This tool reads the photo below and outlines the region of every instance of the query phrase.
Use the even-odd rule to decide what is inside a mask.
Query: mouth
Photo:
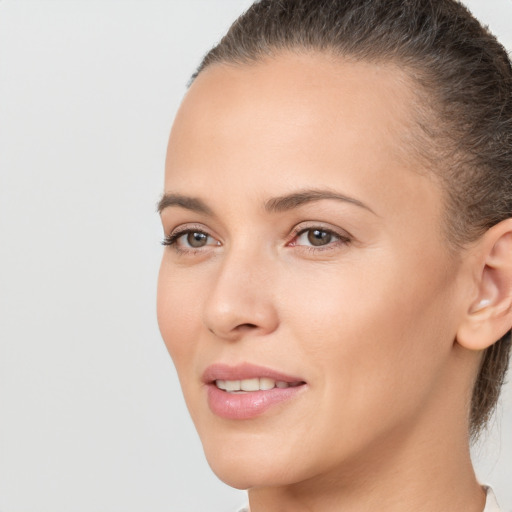
[[[297,387],[306,383],[302,381],[295,381],[289,382],[280,380],[276,380],[266,377],[258,377],[254,378],[237,380],[226,380],[218,379],[214,381],[214,383],[218,389],[231,393],[242,393],[260,391],[268,391],[275,388],[284,389],[291,387]]]
[[[203,381],[206,385],[208,390],[207,397],[209,408],[215,415],[225,419],[245,420],[255,418],[262,415],[268,410],[279,404],[285,404],[289,402],[307,388],[307,383],[300,378],[290,376],[268,368],[245,363],[241,365],[233,366],[216,364],[207,368],[203,375]]]

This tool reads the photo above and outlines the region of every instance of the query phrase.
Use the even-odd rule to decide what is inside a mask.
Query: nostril
[[[256,324],[249,323],[245,323],[237,326],[233,329],[233,332],[244,332],[254,330],[259,328]],[[214,328],[209,327],[208,326],[208,331],[212,333],[213,335],[217,336],[220,334],[213,329]]]
[[[243,323],[245,324],[240,324],[240,325],[236,327],[236,329],[242,331],[249,330],[253,330],[258,328],[259,327],[255,324],[249,323]]]

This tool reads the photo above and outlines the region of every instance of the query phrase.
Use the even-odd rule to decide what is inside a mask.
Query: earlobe
[[[477,296],[471,303],[457,333],[457,342],[462,346],[470,350],[484,350],[498,340],[512,328],[512,219],[506,219],[488,230],[478,243],[477,250],[480,254],[476,259],[477,291]]]

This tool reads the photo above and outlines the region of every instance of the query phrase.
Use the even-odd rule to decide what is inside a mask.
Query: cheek
[[[158,280],[157,303],[157,318],[160,331],[163,339],[179,374],[182,370],[182,366],[188,364],[193,357],[196,348],[195,346],[201,322],[201,318],[199,306],[200,289],[193,280],[184,278],[182,274],[176,271],[174,266],[168,263],[165,254],[161,264]]]
[[[450,315],[446,315],[451,299],[449,277],[444,269],[432,267],[428,276],[406,260],[398,261],[383,254],[377,258],[373,254],[371,264],[361,261],[331,268],[327,267],[315,273],[313,278],[304,273],[293,294],[280,298],[286,305],[285,315],[294,320],[287,323],[293,326],[293,336],[300,344],[301,349],[312,363],[311,370],[324,388],[331,391],[330,399],[350,401],[352,396],[357,399],[350,405],[358,410],[371,402],[377,407],[394,396],[414,399],[434,385],[436,373],[449,354],[453,337]],[[409,382],[414,382],[418,385],[414,389]]]

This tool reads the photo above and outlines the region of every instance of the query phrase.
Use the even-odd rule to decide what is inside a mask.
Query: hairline
[[[404,79],[406,87],[411,92],[409,106],[412,130],[407,133],[408,137],[403,137],[398,151],[401,157],[413,158],[418,164],[412,170],[422,176],[430,179],[441,189],[443,209],[441,230],[450,252],[455,255],[472,243],[483,233],[479,233],[468,239],[462,237],[458,231],[451,207],[450,180],[447,171],[451,163],[457,160],[457,152],[449,149],[450,143],[441,145],[439,141],[448,139],[443,129],[443,123],[436,111],[435,107],[429,107],[429,103],[436,104],[440,99],[434,94],[435,88],[428,90],[423,82],[429,81],[429,73],[424,71],[421,61],[411,55],[409,59],[399,55],[388,55],[377,50],[372,54],[358,55],[358,52],[341,51],[331,46],[320,47],[298,42],[281,47],[271,46],[254,54],[233,58],[223,56],[202,64],[192,76],[188,84],[189,89],[201,73],[209,69],[225,66],[229,68],[239,68],[256,66],[270,60],[278,59],[286,54],[329,56],[335,62],[340,58],[352,63],[383,65],[395,70],[400,80]],[[434,133],[434,125],[438,125],[438,130]],[[412,64],[416,59],[416,65]]]

